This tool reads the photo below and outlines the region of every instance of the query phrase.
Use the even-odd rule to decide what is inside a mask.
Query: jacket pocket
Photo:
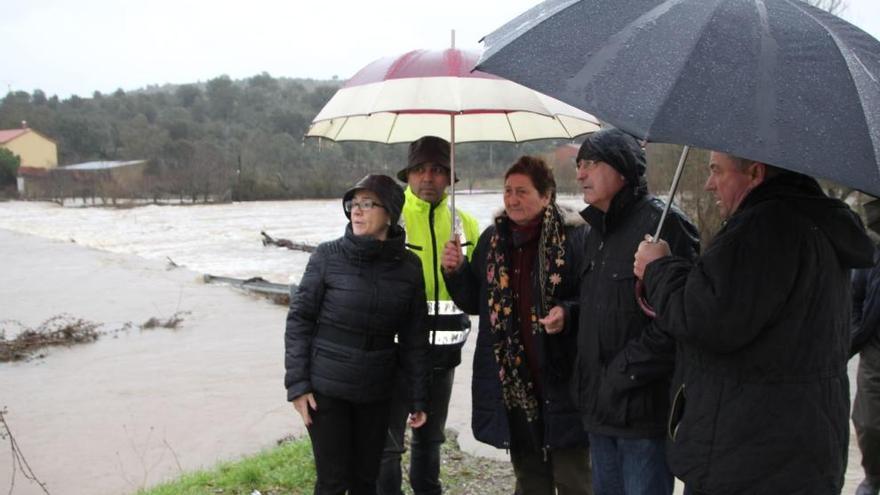
[[[311,376],[313,385],[318,391],[328,395],[358,402],[383,399],[390,394],[397,364],[397,350],[393,348],[374,351],[368,351],[321,341],[315,341],[311,366]]]
[[[595,405],[596,403],[595,414],[596,418],[604,425],[619,427],[624,427],[627,423],[627,415],[629,404],[630,394],[620,391],[609,378],[607,369],[602,370],[602,377],[599,381],[596,394]]]

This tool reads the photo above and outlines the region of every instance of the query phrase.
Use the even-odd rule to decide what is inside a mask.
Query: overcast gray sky
[[[131,91],[152,84],[202,82],[226,73],[234,79],[248,77],[265,71],[276,77],[347,78],[374,59],[420,48],[438,49],[450,46],[450,30],[455,29],[458,48],[479,48],[478,39],[535,4],[537,0],[235,0],[7,0],[0,10],[0,48],[3,62],[0,66],[0,96],[10,89],[32,92],[35,88],[65,98],[73,94],[89,97],[95,90],[108,93],[120,88]],[[843,17],[880,39],[880,0],[848,0]]]

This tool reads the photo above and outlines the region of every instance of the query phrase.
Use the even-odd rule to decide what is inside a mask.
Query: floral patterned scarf
[[[495,231],[490,239],[486,271],[488,285],[489,329],[496,338],[493,348],[495,357],[500,366],[500,377],[504,402],[507,409],[521,408],[524,412],[527,420],[531,422],[538,419],[539,406],[534,391],[534,385],[526,364],[525,349],[513,318],[514,304],[509,275],[510,230],[508,225],[509,219],[505,214],[495,218]],[[562,281],[562,274],[565,264],[565,232],[563,219],[557,205],[553,203],[544,210],[538,245],[537,275],[541,293],[533,305],[529,319],[534,335],[545,331],[538,321],[553,306],[556,289]]]

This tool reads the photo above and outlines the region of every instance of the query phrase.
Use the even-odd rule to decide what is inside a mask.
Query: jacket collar
[[[378,258],[389,259],[399,259],[405,251],[405,239],[404,230],[400,227],[396,225],[391,226],[389,230],[388,238],[383,241],[372,237],[364,236],[355,236],[350,222],[346,227],[345,233],[343,237],[343,247],[346,253],[354,258],[362,260],[369,260]]]
[[[646,189],[642,187],[636,187],[626,186],[617,193],[612,200],[607,212],[603,212],[597,208],[590,205],[581,211],[581,215],[586,222],[590,224],[591,228],[597,229],[604,235],[612,231],[627,217],[629,212],[638,201],[647,195]]]
[[[448,194],[444,193],[442,198],[435,207],[431,203],[421,199],[412,191],[410,186],[407,186],[404,193],[405,197],[405,201],[404,208],[418,211],[424,213],[431,211],[432,207],[435,208],[445,207],[448,199]]]

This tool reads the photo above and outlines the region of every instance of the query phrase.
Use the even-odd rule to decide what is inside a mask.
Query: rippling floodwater
[[[99,207],[64,207],[44,202],[0,202],[0,228],[61,240],[70,240],[78,244],[118,253],[134,254],[149,259],[171,259],[176,263],[198,272],[242,278],[260,276],[273,282],[288,283],[298,281],[309,256],[305,253],[262,246],[260,231],[264,231],[273,237],[311,244],[315,244],[341,236],[347,222],[339,199],[236,203],[213,205],[167,206],[151,205],[124,209]],[[482,229],[488,226],[492,215],[503,206],[501,193],[457,195],[457,207],[476,217]],[[566,197],[562,202],[578,208],[583,206],[578,197]]]

